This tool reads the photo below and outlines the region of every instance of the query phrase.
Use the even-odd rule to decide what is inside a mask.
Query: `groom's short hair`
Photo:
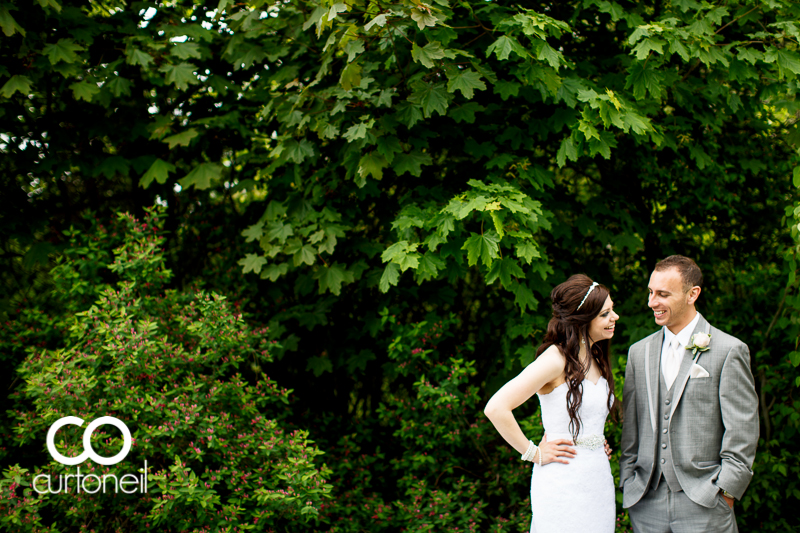
[[[680,255],[672,255],[658,262],[655,266],[654,271],[663,271],[672,268],[676,269],[681,276],[683,284],[684,290],[687,291],[695,286],[702,287],[703,279],[702,271],[696,263],[690,258]]]

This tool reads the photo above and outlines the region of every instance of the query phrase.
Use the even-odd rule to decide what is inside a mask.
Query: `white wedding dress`
[[[575,446],[571,446],[576,452],[575,458],[565,458],[570,464],[554,462],[541,466],[534,464],[531,483],[532,520],[530,533],[613,533],[615,529],[615,489],[609,461],[604,450],[603,437],[604,426],[607,415],[608,382],[601,376],[596,385],[586,378],[583,383],[583,395],[580,409],[581,429]],[[563,439],[573,440],[569,428],[570,421],[566,401],[568,385],[564,383],[546,395],[538,394],[542,411],[542,419],[548,441]]]

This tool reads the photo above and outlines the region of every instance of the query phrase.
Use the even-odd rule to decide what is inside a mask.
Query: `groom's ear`
[[[693,286],[690,290],[688,294],[688,298],[687,303],[690,305],[694,305],[700,294],[702,289],[698,286]]]

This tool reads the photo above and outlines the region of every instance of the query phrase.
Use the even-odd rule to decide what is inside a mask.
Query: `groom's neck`
[[[668,328],[672,333],[677,335],[679,333],[687,326],[692,322],[697,314],[696,309],[692,306],[681,319],[678,324],[668,326]]]

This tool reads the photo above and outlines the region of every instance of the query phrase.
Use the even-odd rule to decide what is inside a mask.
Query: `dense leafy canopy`
[[[378,406],[423,393],[423,380],[394,372],[389,347],[398,334],[387,317],[400,317],[399,324],[448,322],[448,340],[428,356],[444,365],[462,341],[474,350],[473,394],[484,398],[531,360],[549,314],[545,298],[552,286],[580,270],[612,287],[622,316],[617,352],[655,327],[644,314],[645,281],[655,261],[673,252],[693,256],[707,274],[700,310],[717,326],[742,338],[750,347],[761,400],[762,437],[754,481],[738,513],[743,525],[779,531],[795,526],[783,511],[785,496],[800,497],[795,462],[798,419],[791,392],[796,387],[800,304],[797,275],[800,168],[797,94],[800,71],[800,6],[777,0],[714,4],[692,0],[621,2],[601,0],[526,3],[464,1],[344,2],[64,2],[41,0],[29,8],[0,4],[0,109],[3,265],[3,311],[10,318],[38,305],[50,310],[48,260],[66,245],[63,234],[88,208],[102,214],[166,203],[167,251],[176,287],[195,280],[241,301],[254,321],[266,322],[281,341],[275,373],[295,391],[298,424],[323,423],[335,454],[363,446],[365,453],[403,455],[411,444],[386,445],[394,430]],[[518,498],[478,483],[497,474],[495,459],[505,445],[495,440],[488,455],[462,448],[459,454],[475,457],[473,489],[491,495],[491,516],[501,516]],[[59,328],[43,328],[42,336],[20,332],[23,322],[10,322],[17,339],[60,347]],[[393,481],[412,471],[431,484],[454,465],[441,456],[431,477],[406,465],[383,473]],[[403,497],[365,479],[359,496],[372,502]],[[1,357],[15,368],[25,357],[24,349],[11,348]],[[348,416],[373,429],[354,438]],[[424,491],[408,477],[397,490]],[[333,508],[323,521],[329,527],[344,511]],[[482,416],[475,399],[467,416]]]

